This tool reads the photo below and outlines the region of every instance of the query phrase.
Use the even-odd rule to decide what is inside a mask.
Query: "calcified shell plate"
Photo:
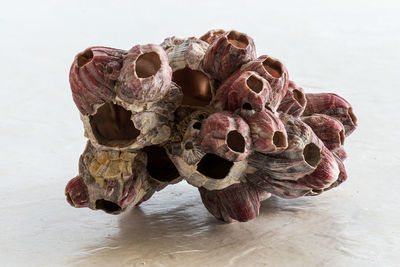
[[[252,220],[259,214],[260,202],[274,195],[284,198],[293,198],[318,195],[341,184],[347,177],[343,162],[347,156],[343,147],[345,140],[356,128],[357,120],[352,107],[344,98],[332,93],[309,94],[290,80],[288,71],[281,61],[268,55],[257,56],[254,40],[246,34],[235,31],[211,30],[199,38],[193,37],[181,39],[174,36],[166,38],[161,44],[138,44],[127,50],[96,46],[85,49],[74,58],[69,76],[73,99],[80,113],[88,143],[80,159],[78,175],[69,181],[65,190],[67,200],[73,207],[85,207],[113,214],[118,214],[149,199],[153,194],[169,185],[184,180],[198,188],[203,202],[208,211],[217,218],[226,222]]]

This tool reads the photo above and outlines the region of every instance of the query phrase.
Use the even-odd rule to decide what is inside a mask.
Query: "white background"
[[[400,266],[400,158],[399,154],[400,104],[400,5],[398,1],[217,1],[77,1],[2,1],[0,9],[0,217],[0,266],[57,266],[61,265],[168,266]],[[169,187],[141,206],[116,217],[101,212],[69,207],[64,197],[64,185],[78,172],[77,163],[85,144],[79,114],[73,103],[68,82],[69,68],[75,54],[92,45],[101,45],[127,49],[137,44],[160,43],[167,36],[199,36],[212,28],[234,29],[247,33],[255,39],[258,53],[272,55],[285,63],[292,79],[309,92],[336,92],[352,102],[360,126],[346,141],[345,147],[349,156],[345,162],[350,179],[341,186],[318,197],[287,200],[272,198],[263,203],[260,217],[248,223],[224,224],[213,218],[202,205],[196,189],[184,183]]]

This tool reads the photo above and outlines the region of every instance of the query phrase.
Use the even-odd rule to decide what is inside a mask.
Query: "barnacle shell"
[[[75,57],[70,70],[70,83],[73,98],[81,114],[86,136],[89,140],[79,162],[79,174],[68,182],[65,191],[67,200],[72,206],[103,210],[112,214],[117,214],[133,206],[137,206],[152,197],[155,192],[184,179],[191,185],[198,187],[204,205],[213,216],[227,222],[252,220],[259,214],[260,201],[270,198],[271,194],[284,198],[318,195],[339,185],[348,178],[342,161],[348,157],[343,147],[345,137],[351,134],[356,126],[356,118],[349,103],[338,95],[325,93],[321,94],[305,94],[303,89],[290,80],[287,69],[280,61],[268,55],[257,57],[253,39],[245,34],[234,31],[211,30],[199,38],[192,37],[186,38],[168,37],[160,44],[136,45],[128,51],[98,46],[88,48]]]
[[[242,108],[250,110],[261,111],[263,110],[268,98],[268,96],[271,90],[269,83],[255,72],[247,71],[240,74],[235,80],[229,79],[220,87],[217,93],[216,98],[216,105],[220,105],[220,108],[232,111]]]
[[[146,180],[147,173],[140,163],[135,161],[136,154],[127,152],[121,153],[117,151],[102,151],[98,150],[88,142],[86,148],[79,161],[79,175],[68,183],[65,191],[71,205],[78,207],[84,206],[93,209],[101,209],[112,214],[118,214],[129,206],[135,205],[151,189]],[[80,194],[85,201],[78,201]]]
[[[76,207],[88,207],[92,209],[101,209],[109,213],[118,214],[130,206],[133,206],[142,201],[145,196],[148,200],[154,192],[159,191],[169,184],[178,182],[180,178],[179,174],[172,163],[170,162],[166,153],[161,153],[164,148],[160,147],[161,151],[156,147],[148,147],[144,150],[137,153],[123,152],[111,150],[106,151],[96,149],[89,141],[85,150],[80,159],[79,165],[80,175],[71,180],[66,187],[66,194],[70,204]]]
[[[306,93],[307,104],[303,114],[305,116],[309,116],[317,113],[320,114],[325,114],[329,116],[333,117],[337,119],[342,123],[345,128],[345,135],[348,136],[354,131],[357,125],[357,118],[354,114],[352,107],[349,102],[344,99],[336,94],[330,93],[320,93],[316,94]]]
[[[333,150],[337,149],[343,146],[345,139],[345,129],[341,122],[334,118],[326,115],[320,114],[314,114],[316,115],[302,117],[302,121],[311,127],[314,132],[324,143],[324,144],[328,149]]]
[[[249,171],[247,175],[247,180],[251,183],[260,188],[273,194],[283,198],[294,198],[302,196],[310,196],[317,195],[333,187],[335,183],[338,184],[338,180],[341,179],[340,175],[341,171],[338,165],[336,156],[330,152],[327,148],[323,146],[321,152],[321,158],[315,170],[310,173],[305,175],[302,177],[293,179],[293,176],[289,174],[280,176],[280,178],[273,176],[265,170],[258,169],[253,172]]]
[[[211,75],[214,78],[220,81],[224,80],[244,64],[256,58],[256,52],[253,39],[246,34],[235,31],[229,31],[218,37],[215,41],[211,43],[205,54],[203,66],[205,71]]]
[[[84,207],[88,207],[89,205],[89,199],[87,187],[85,184],[83,179],[81,175],[79,175],[69,181],[66,186],[65,192],[67,199],[68,203],[72,206],[79,208]]]
[[[240,161],[246,158],[249,152],[251,145],[250,132],[249,127],[245,121],[240,116],[226,112],[219,112],[211,115],[203,121],[199,135],[199,143],[203,151],[207,153],[212,153],[231,161]]]
[[[306,99],[304,94],[304,90],[296,85],[293,81],[290,81],[289,84],[288,89],[284,97],[281,101],[277,111],[281,112],[297,117],[301,116],[303,114],[306,104]]]
[[[174,118],[173,113],[180,103],[182,98],[182,92],[173,82],[165,96],[158,102],[152,103],[138,107],[133,104],[128,104],[120,100],[116,99],[112,102],[107,102],[97,107],[91,115],[80,115],[84,125],[86,135],[91,141],[94,146],[104,149],[127,150],[137,150],[149,145],[160,144],[168,140],[171,134],[171,124]]]
[[[259,152],[255,152],[248,157],[249,166],[266,172],[272,178],[277,179],[296,180],[314,171],[317,167],[321,159],[322,142],[318,139],[309,126],[308,126],[300,120],[284,114],[281,114],[281,118],[284,124],[287,133],[288,143],[287,149],[280,153],[265,154]]]
[[[259,191],[253,186],[247,183],[242,183],[238,184],[235,184],[221,190],[216,190],[210,191],[200,186],[199,190],[203,203],[208,211],[218,219],[228,222],[238,221],[243,222],[254,219],[259,214],[260,202],[261,201]],[[269,197],[270,193],[262,196],[263,200]]]
[[[225,33],[225,31],[221,29],[217,29],[215,30],[211,30],[206,33],[199,38],[199,39],[208,43],[209,44],[213,43],[215,40],[223,34]]]
[[[112,48],[96,46],[94,47],[89,47],[75,57],[70,69],[69,79],[73,98],[76,105],[81,113],[85,115],[91,114],[94,110],[96,105],[112,100],[115,96],[114,84],[119,74],[120,69],[122,65],[122,56],[126,51]]]
[[[265,111],[255,113],[247,119],[250,129],[251,133],[251,137],[253,144],[254,150],[259,152],[266,153],[275,153],[284,151],[288,147],[287,134],[284,125],[279,118],[275,116],[272,112],[268,110],[263,110]]]
[[[236,162],[231,161],[212,153],[206,153],[202,148],[201,144],[200,131],[204,127],[202,121],[205,121],[206,113],[200,112],[194,112],[189,117],[191,120],[186,124],[187,128],[184,134],[177,142],[167,145],[170,156],[181,176],[185,178],[188,183],[198,187],[203,187],[209,190],[219,190],[227,187],[233,184],[238,183],[243,179],[244,172],[247,167],[247,161],[243,160]],[[226,154],[233,157],[240,156],[241,153],[231,152]],[[203,119],[198,119],[201,115]],[[241,126],[241,132],[243,127]]]
[[[171,83],[171,79],[172,71],[169,65],[168,58],[165,52],[161,46],[153,44],[149,44],[145,45],[137,45],[130,49],[124,56],[123,63],[116,87],[116,92],[119,98],[128,103],[132,103],[137,102],[141,103],[148,102],[154,102],[160,100],[167,93]]]
[[[285,66],[279,60],[274,58],[267,55],[263,55],[254,60],[251,61],[241,67],[241,71],[255,71],[262,77],[268,81],[271,87],[271,93],[270,91],[268,102],[266,106],[273,111],[276,111],[287,92],[289,83],[289,75],[287,70]]]
[[[333,153],[342,161],[343,161],[347,158],[347,154],[344,148],[342,147],[332,150]]]

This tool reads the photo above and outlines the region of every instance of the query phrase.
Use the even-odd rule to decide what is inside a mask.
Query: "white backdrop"
[[[396,1],[258,1],[177,1],[3,1],[0,11],[0,75],[1,79],[0,134],[0,266],[57,266],[61,265],[168,266],[400,266],[400,153],[399,129],[400,85],[400,4]],[[168,187],[141,206],[116,217],[87,209],[73,209],[64,199],[64,185],[77,174],[77,162],[85,144],[79,114],[73,103],[68,82],[69,68],[75,54],[92,45],[101,45],[127,49],[139,43],[160,43],[167,36],[199,36],[212,28],[234,29],[247,33],[255,39],[259,55],[267,53],[286,63],[291,78],[310,92],[336,92],[352,102],[360,126],[347,141],[345,147],[349,155],[346,164],[349,180],[341,186],[318,197],[287,200],[273,198],[262,203],[260,218],[247,223],[223,224],[212,217],[202,205],[196,189],[184,183]]]

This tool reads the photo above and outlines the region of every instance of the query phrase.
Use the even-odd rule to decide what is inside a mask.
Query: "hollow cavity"
[[[283,132],[279,131],[275,131],[273,137],[273,144],[278,148],[286,147],[287,145],[287,141],[286,137]]]
[[[217,155],[208,153],[201,160],[198,164],[197,167],[197,171],[208,177],[215,179],[221,179],[225,178],[228,174],[230,170],[233,165],[233,162],[229,161],[218,156]]]
[[[268,73],[273,77],[275,78],[279,78],[282,76],[283,72],[283,67],[281,62],[270,57],[269,57],[263,61],[263,66]]]
[[[303,92],[300,91],[296,89],[293,90],[293,95],[294,99],[298,102],[301,107],[304,107],[306,103],[306,100],[304,95]]]
[[[261,80],[254,75],[251,75],[246,81],[247,86],[254,92],[257,94],[261,92],[263,88],[263,84],[262,80]]]
[[[109,201],[102,199],[98,199],[100,200],[96,200],[95,204],[95,208],[98,209],[102,210],[108,213],[117,213],[121,211],[122,210],[120,206],[117,204],[110,201]]]
[[[77,59],[77,63],[79,67],[82,67],[88,63],[92,61],[94,55],[91,49],[88,49],[78,55]]]
[[[92,128],[93,133],[99,144],[107,146],[125,147],[133,143],[136,139],[136,138],[141,132],[137,129],[136,129],[131,119],[132,113],[121,106],[108,102],[103,105],[97,110],[96,114],[90,116],[89,118],[90,124]]]
[[[179,177],[179,173],[175,166],[168,156],[164,148],[156,145],[148,146],[142,150],[147,154],[147,163],[146,168],[150,175],[155,179],[162,182],[170,182]]]
[[[245,103],[242,105],[242,109],[248,110],[252,110],[252,108],[251,104],[247,103]]]
[[[235,131],[230,131],[227,136],[227,144],[230,149],[236,152],[243,153],[245,149],[245,140],[242,134],[241,135],[238,131],[234,130]]]
[[[227,36],[228,42],[238,48],[245,48],[248,46],[249,42],[249,41],[246,35],[243,34],[235,31],[230,31],[228,35]]]
[[[160,69],[161,65],[161,61],[159,55],[155,52],[148,52],[150,53],[145,53],[139,56],[137,60],[136,61],[135,67],[135,71],[138,77],[141,78],[146,78],[156,74],[159,69]]]
[[[305,146],[303,150],[303,155],[306,162],[313,167],[316,167],[320,161],[321,157],[320,150],[318,146],[313,143],[310,143]]]
[[[197,70],[193,70],[186,67],[186,68],[175,71],[172,76],[172,80],[182,89],[183,95],[182,105],[197,106],[207,106],[210,102],[212,98],[210,82],[208,77],[202,72]]]

